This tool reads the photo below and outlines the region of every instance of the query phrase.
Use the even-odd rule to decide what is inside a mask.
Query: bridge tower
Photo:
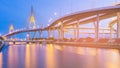
[[[34,15],[33,6],[31,6],[31,11],[30,18],[28,24],[28,29],[35,29],[36,28],[36,24]]]
[[[14,30],[14,26],[11,24],[9,28],[9,33],[13,32]]]
[[[10,33],[14,31],[14,26],[11,24],[9,28],[9,33]],[[14,36],[10,36],[9,38],[14,38]]]
[[[29,21],[27,25],[27,26],[29,30],[32,29],[36,29],[37,27],[34,15],[34,10],[32,5],[31,7],[31,11]],[[31,39],[31,35],[33,35],[29,32],[28,31],[27,38],[30,39]],[[36,32],[35,30],[32,38],[34,38],[36,35],[37,30]],[[41,32],[39,33],[41,37],[41,33],[43,31],[39,31],[37,32]]]

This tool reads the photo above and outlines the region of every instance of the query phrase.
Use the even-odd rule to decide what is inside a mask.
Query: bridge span
[[[66,31],[67,33],[68,31],[71,32],[70,30],[71,28],[74,32],[73,35],[74,33],[74,38],[75,40],[79,40],[80,37],[79,37],[81,33],[80,34],[81,29],[83,29],[94,30],[94,34],[95,36],[94,40],[97,41],[100,39],[99,34],[100,34],[100,30],[104,30],[102,31],[106,30],[109,31],[110,36],[109,39],[113,39],[114,38],[113,35],[115,34],[118,36],[114,39],[119,39],[120,37],[120,5],[115,5],[117,6],[111,6],[99,8],[91,9],[87,10],[74,13],[67,15],[56,20],[51,24],[49,26],[42,28],[40,28],[26,29],[15,31],[13,31],[7,34],[2,36],[3,37],[7,37],[21,33],[26,32],[30,33],[31,32],[37,32],[37,31],[41,33],[39,34],[41,35],[42,33],[41,32],[46,31],[48,32],[48,38],[54,37],[54,33],[55,35],[54,31],[55,31],[59,32],[57,33],[58,35],[58,39],[63,39],[66,37],[64,36]],[[110,29],[103,28],[99,28],[99,23],[103,20],[112,18],[115,17],[116,17],[116,20],[115,20],[117,23],[117,29],[109,28]],[[92,28],[88,28],[86,27],[84,28],[80,27],[80,25],[87,24],[89,23],[92,23],[94,27],[95,28],[90,27]],[[34,20],[34,18],[30,21],[35,22]],[[32,13],[32,17],[34,17],[33,15]],[[35,23],[33,24],[37,25]]]

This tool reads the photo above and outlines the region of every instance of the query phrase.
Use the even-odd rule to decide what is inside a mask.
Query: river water
[[[7,46],[7,44],[0,53],[0,68],[120,68],[120,50],[114,49],[107,49],[91,48],[83,47],[67,46],[51,44],[28,44],[24,45],[11,45]]]

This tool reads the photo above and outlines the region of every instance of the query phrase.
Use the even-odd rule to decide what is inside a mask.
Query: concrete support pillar
[[[48,34],[48,38],[50,38],[51,34],[50,36],[51,32],[50,34],[50,30],[51,29],[47,30]]]
[[[77,35],[76,24],[75,26],[74,24],[74,38],[76,41]]]
[[[54,38],[55,37],[54,34],[54,28],[52,31],[52,35],[50,35]]]
[[[103,29],[102,32],[102,38],[105,38],[104,31]]]
[[[58,31],[58,40],[59,38],[60,40],[61,36],[60,30],[56,30]]]
[[[120,38],[120,12],[118,12],[117,15],[117,38]]]
[[[79,39],[79,24],[78,22],[75,26],[74,24],[74,39],[77,40]]]
[[[114,36],[113,31],[113,27],[111,25],[110,30],[110,38],[111,40]]]
[[[94,21],[95,33],[95,41],[98,41],[99,37],[99,15],[97,13],[97,18],[95,23]]]
[[[76,32],[77,36],[76,34],[76,40],[80,39],[79,38],[79,22],[77,22],[76,28],[77,34]]]
[[[60,27],[61,25],[60,30],[60,39],[64,39],[64,29],[62,21],[61,23]]]

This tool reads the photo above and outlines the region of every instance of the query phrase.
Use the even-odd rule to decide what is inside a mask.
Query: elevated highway
[[[73,26],[71,25],[75,24],[74,25],[78,23],[79,21],[79,24],[85,24],[93,22],[97,21],[96,20],[98,14],[99,16],[99,20],[101,20],[109,18],[116,16],[117,16],[117,12],[119,12],[120,10],[120,6],[119,5],[117,6],[112,6],[99,8],[86,10],[84,11],[77,12],[69,15],[63,16],[65,17],[60,18],[55,21],[50,25],[46,28],[50,29],[48,28],[53,28],[59,24],[57,23],[60,23],[61,22],[64,26],[69,25]]]

